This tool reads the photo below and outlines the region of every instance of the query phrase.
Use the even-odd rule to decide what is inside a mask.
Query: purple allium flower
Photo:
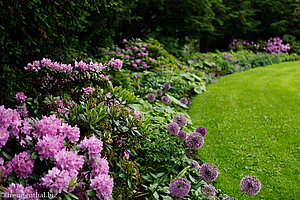
[[[156,91],[156,93],[158,96],[162,96],[162,94],[163,94],[161,90],[160,89]]]
[[[34,164],[34,160],[31,159],[31,154],[28,154],[27,152],[23,152],[19,154],[16,154],[12,160],[12,164],[13,170],[17,175],[18,177],[27,178],[29,174],[31,174],[33,170]]]
[[[199,133],[197,132],[195,132],[187,136],[186,143],[187,146],[195,150],[200,149],[204,143],[204,141],[203,136]]]
[[[204,181],[209,182],[214,181],[218,176],[218,168],[214,165],[212,164],[206,163],[202,165],[199,170],[200,178],[202,178]]]
[[[50,188],[50,192],[55,192],[53,193],[58,194],[62,192],[63,191],[67,191],[69,186],[69,182],[73,179],[74,176],[71,176],[69,172],[65,170],[59,170],[59,169],[55,167],[50,170],[48,170],[48,174],[41,178],[41,182],[44,187]]]
[[[60,150],[64,148],[64,138],[60,136],[56,135],[58,136],[45,135],[42,139],[40,137],[35,147],[35,148],[40,156],[40,160],[47,159],[50,157],[53,158]]]
[[[193,168],[197,170],[195,171],[198,171],[200,167],[199,163],[195,160],[194,160],[190,162],[190,168]]]
[[[205,185],[202,189],[203,193],[209,198],[214,198],[216,194],[216,190],[214,186],[210,185]]]
[[[0,128],[0,147],[1,149],[4,145],[5,146],[6,143],[9,137],[9,133],[6,128]]]
[[[18,106],[17,108],[19,109],[17,110],[21,117],[25,117],[28,113],[27,108],[24,106]]]
[[[256,177],[252,176],[246,176],[241,180],[240,187],[241,191],[246,194],[250,196],[254,196],[259,193],[259,192],[261,188],[261,183]]]
[[[116,59],[112,58],[108,64],[108,66],[119,69],[123,68],[122,67],[123,63],[120,59]]]
[[[125,39],[123,39],[123,43],[127,43],[127,40]]]
[[[139,83],[139,87],[143,87],[144,85],[141,83]]]
[[[106,158],[100,158],[100,156],[98,156],[98,158],[91,161],[92,173],[93,176],[95,177],[101,174],[108,174],[109,170],[109,164]]]
[[[88,148],[89,156],[90,161],[91,159],[98,158],[98,157],[101,152],[103,148],[103,142],[99,139],[97,139],[94,135],[88,139],[85,137],[78,146],[79,148],[84,149]]]
[[[196,132],[200,133],[203,137],[205,136],[207,132],[205,128],[200,126],[200,128],[199,126],[196,130]]]
[[[170,90],[171,89],[171,85],[168,83],[164,83],[163,87],[165,88],[163,89]]]
[[[167,131],[172,135],[177,135],[179,132],[179,127],[177,123],[169,123],[167,127]]]
[[[54,155],[56,166],[57,168],[61,170],[65,170],[69,171],[74,170],[79,171],[77,170],[81,169],[85,161],[85,157],[82,155],[78,155],[78,154],[71,151],[68,151],[64,149],[63,149]]]
[[[39,137],[47,135],[51,135],[53,136],[57,135],[59,128],[60,130],[61,123],[62,125],[61,119],[56,118],[56,115],[53,114],[48,117],[44,116],[42,118],[35,126],[36,130],[36,132]]]
[[[147,93],[147,97],[149,101],[153,102],[155,99],[155,95],[153,93],[149,93],[148,95]]]
[[[170,193],[172,197],[179,198],[183,198],[189,193],[191,186],[189,182],[188,182],[186,178],[178,177],[179,178],[174,178],[171,183],[169,187]]]
[[[188,104],[188,100],[185,98],[181,98],[180,101],[182,104],[187,105]]]
[[[77,126],[76,124],[75,127],[72,127],[66,123],[62,123],[62,126],[59,128],[59,132],[63,134],[63,136],[68,138],[70,142],[74,143],[74,142],[79,140],[80,134],[80,130]]]
[[[177,136],[178,136],[179,139],[184,140],[186,139],[187,135],[185,131],[181,130],[180,130]]]
[[[18,92],[15,97],[15,99],[17,103],[21,103],[25,102],[26,98],[27,100],[27,96],[24,96],[26,95],[22,92]]]
[[[163,96],[161,99],[162,102],[166,104],[170,104],[171,102],[171,101],[167,96]]]
[[[184,127],[187,123],[186,117],[182,114],[178,114],[173,117],[173,122],[177,123],[180,127]]]
[[[35,195],[36,193],[32,187],[33,186],[24,187],[23,185],[19,184],[11,183],[8,187],[6,192],[5,192],[3,197],[6,199],[6,197],[8,198],[12,198],[14,200],[25,199],[34,200],[38,200],[39,198]]]
[[[112,178],[107,174],[101,174],[92,179],[91,178],[91,182],[90,187],[96,190],[97,195],[102,196],[103,196],[105,200],[109,200],[109,196],[111,196],[113,189],[113,178]]]

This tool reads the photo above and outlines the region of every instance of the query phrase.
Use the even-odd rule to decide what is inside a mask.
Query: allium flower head
[[[167,96],[163,96],[161,99],[162,102],[166,104],[170,104],[171,102],[171,101]]]
[[[200,133],[196,132],[193,133],[187,136],[186,143],[186,145],[192,149],[196,150],[201,148],[204,143],[204,141],[203,137]]]
[[[149,101],[153,102],[155,99],[155,95],[153,93],[149,93],[148,95],[147,93],[147,97]]]
[[[17,175],[18,177],[27,178],[29,174],[31,174],[33,170],[34,164],[34,160],[31,159],[31,155],[26,152],[22,152],[22,153],[15,155],[15,156],[12,160],[12,164],[13,170]]]
[[[173,122],[177,123],[180,127],[182,127],[186,125],[187,123],[186,117],[182,114],[178,114],[173,117]]]
[[[200,128],[199,126],[196,130],[196,132],[200,133],[203,137],[205,136],[207,132],[205,128],[200,126]]]
[[[164,87],[165,90],[170,90],[171,89],[171,85],[168,83],[164,83],[163,87]]]
[[[254,196],[259,193],[259,192],[261,188],[261,183],[256,177],[252,176],[246,176],[241,180],[240,187],[241,191],[246,194],[250,196]]]
[[[210,185],[205,185],[202,189],[203,193],[209,198],[214,198],[216,194],[216,190],[214,186]]]
[[[99,158],[98,157],[101,152],[103,148],[103,142],[99,139],[97,139],[94,135],[88,139],[85,137],[83,141],[77,146],[82,149],[86,149],[87,147],[89,154],[89,159]]]
[[[183,198],[189,193],[191,186],[189,182],[188,182],[186,178],[178,177],[179,178],[174,178],[171,183],[169,187],[170,193],[172,197],[179,198]]]
[[[162,94],[163,94],[161,90],[160,89],[156,91],[156,93],[158,96],[162,96]]]
[[[184,140],[186,139],[187,135],[185,131],[181,130],[180,130],[177,136],[178,136],[179,139]]]
[[[112,194],[113,188],[113,178],[112,178],[107,174],[101,174],[92,179],[91,178],[91,182],[90,187],[96,190],[97,195],[104,197],[105,200],[109,200],[109,196]]]
[[[218,168],[212,164],[206,163],[202,165],[199,170],[200,178],[202,178],[204,181],[209,182],[214,181],[218,176]]]
[[[18,92],[15,97],[16,102],[18,103],[22,103],[26,101],[27,97],[28,96],[24,96],[26,95],[22,92]]]
[[[177,135],[179,132],[179,127],[177,123],[169,123],[167,126],[167,131],[172,135]]]
[[[195,160],[194,160],[190,162],[190,167],[196,169],[196,171],[198,171],[200,167],[199,163]]]
[[[188,100],[185,98],[181,98],[180,101],[182,104],[187,105],[188,104]]]

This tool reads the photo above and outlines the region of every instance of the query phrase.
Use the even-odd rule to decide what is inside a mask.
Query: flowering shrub
[[[7,109],[1,106],[0,116],[2,116],[1,127],[1,135],[6,135],[2,142],[2,157],[0,157],[1,163],[1,178],[7,178],[6,186],[8,187],[7,192],[14,192],[14,188],[18,187],[18,194],[22,191],[36,192],[47,191],[57,194],[59,196],[73,196],[70,192],[75,193],[79,191],[87,191],[95,190],[99,198],[102,196],[106,199],[112,195],[113,182],[112,178],[108,175],[109,171],[108,163],[103,161],[107,159],[101,157],[102,147],[102,141],[94,136],[88,139],[86,138],[79,143],[80,132],[79,128],[68,125],[54,115],[48,117],[44,116],[41,120],[34,121],[29,118],[22,120],[17,112],[11,109]],[[26,188],[19,184],[22,180],[26,180]],[[17,145],[12,152],[11,145]],[[95,162],[105,163],[98,166]],[[11,157],[13,153],[15,153],[14,158]],[[29,121],[34,122],[29,124]]]

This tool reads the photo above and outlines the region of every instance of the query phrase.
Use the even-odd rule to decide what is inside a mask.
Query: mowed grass
[[[300,173],[299,173],[300,161],[300,61],[252,69],[242,73],[230,75],[219,79],[218,83],[208,85],[206,93],[199,95],[193,100],[189,113],[195,126],[202,126],[207,128],[207,133],[203,147],[199,151],[199,158],[205,162],[212,163],[218,167],[219,171],[219,175],[215,182],[215,186],[232,197],[242,199],[264,199],[271,200],[276,199],[289,200],[291,199],[300,200]],[[250,197],[246,195],[240,198],[241,193],[239,186],[241,179],[247,175],[252,175],[257,177],[262,183],[262,188],[260,192],[257,196]]]

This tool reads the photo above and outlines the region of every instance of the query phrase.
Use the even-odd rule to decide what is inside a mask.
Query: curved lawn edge
[[[262,183],[262,188],[260,193],[255,197],[244,197],[240,199],[300,199],[298,183],[299,171],[299,150],[298,146],[300,141],[299,135],[300,129],[300,61],[290,62],[252,69],[242,73],[225,76],[219,79],[218,83],[214,84],[208,85],[206,93],[196,96],[193,101],[189,111],[189,114],[195,126],[202,126],[207,128],[208,133],[205,137],[205,144],[199,151],[199,159],[205,162],[214,163],[219,169],[220,174],[214,185],[229,195],[239,199],[241,194],[239,186],[240,180],[247,175],[252,175],[257,177]]]

